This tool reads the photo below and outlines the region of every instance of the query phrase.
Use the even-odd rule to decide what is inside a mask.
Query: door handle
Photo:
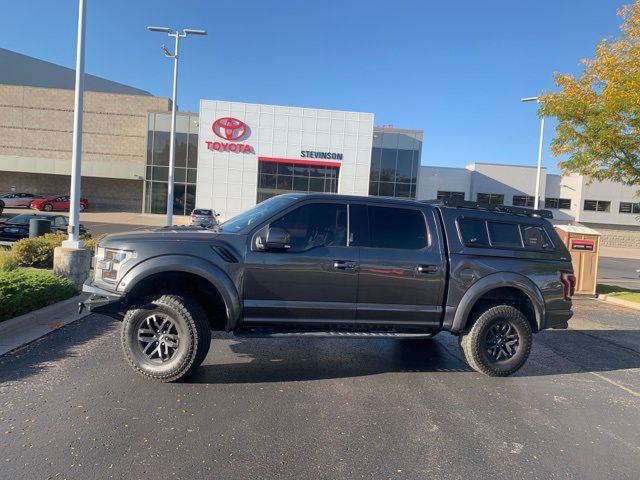
[[[356,270],[357,263],[354,261],[339,260],[335,260],[333,263],[333,268],[337,270],[352,271]]]
[[[418,265],[416,269],[418,273],[425,274],[434,274],[438,273],[439,269],[439,265]]]

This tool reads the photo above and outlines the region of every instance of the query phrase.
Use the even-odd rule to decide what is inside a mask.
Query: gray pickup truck
[[[530,354],[532,334],[548,328],[566,328],[570,317],[575,280],[569,253],[546,218],[549,212],[468,202],[430,202],[350,196],[296,193],[274,197],[220,225],[215,231],[185,227],[164,228],[111,235],[101,241],[96,251],[95,275],[83,286],[89,297],[79,306],[122,319],[121,342],[126,360],[139,373],[154,380],[174,381],[190,373],[203,361],[209,349],[212,329],[246,336],[285,338],[301,336],[340,338],[429,338],[444,330],[457,336],[466,362],[477,371],[494,376],[510,375],[522,366]]]

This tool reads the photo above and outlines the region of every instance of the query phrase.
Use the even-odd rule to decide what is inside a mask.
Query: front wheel
[[[532,342],[532,334],[531,327],[527,319],[521,311],[510,305],[498,305],[489,308],[481,313],[468,332],[461,335],[460,344],[464,358],[470,367],[479,372],[491,376],[508,376],[520,369],[526,361],[530,353]]]
[[[165,294],[147,297],[128,310],[123,320],[121,335],[121,342],[125,358],[135,371],[150,379],[166,382],[175,381],[187,375],[199,366],[206,356],[210,346],[211,334],[207,316],[199,304],[186,296]]]
[[[53,208],[51,204],[45,204],[43,207],[44,212],[45,211],[50,212],[54,209]]]

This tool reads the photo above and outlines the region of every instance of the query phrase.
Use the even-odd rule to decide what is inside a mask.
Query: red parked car
[[[68,211],[70,208],[70,197],[67,195],[56,195],[45,198],[33,200],[30,205],[30,208],[42,211],[48,211],[46,212],[57,210]],[[84,211],[88,208],[89,204],[88,200],[85,198],[81,198],[80,203],[80,211]]]

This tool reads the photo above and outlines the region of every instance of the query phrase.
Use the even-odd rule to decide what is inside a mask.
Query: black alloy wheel
[[[512,374],[523,366],[529,355],[532,343],[532,332],[530,323],[523,313],[515,307],[510,305],[495,305],[481,312],[469,330],[460,336],[460,345],[464,359],[470,367],[479,372],[492,376],[507,376]]]

